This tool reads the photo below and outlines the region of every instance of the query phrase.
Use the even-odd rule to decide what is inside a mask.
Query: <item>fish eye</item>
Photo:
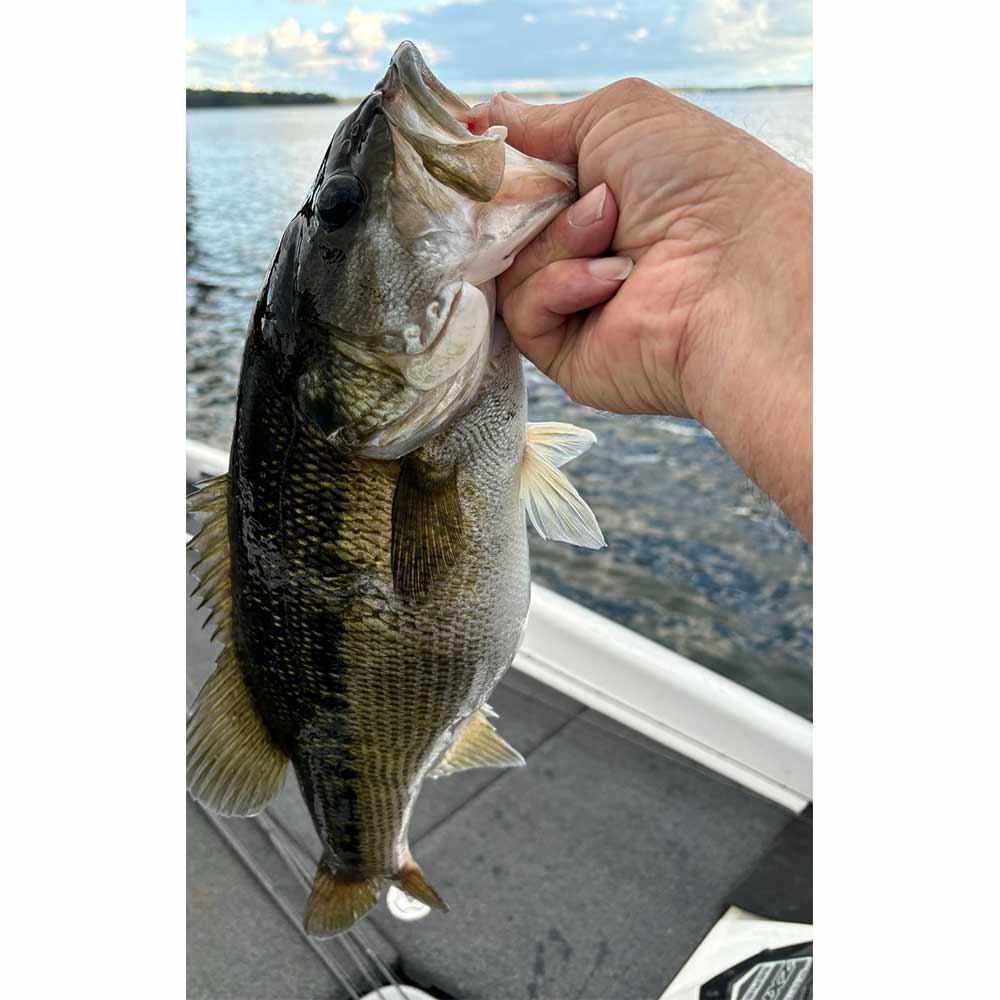
[[[314,204],[316,213],[324,224],[331,228],[338,228],[343,226],[353,218],[364,203],[366,195],[365,189],[359,180],[352,174],[334,174],[325,182],[315,197]]]

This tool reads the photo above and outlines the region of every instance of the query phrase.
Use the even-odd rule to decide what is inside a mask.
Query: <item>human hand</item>
[[[811,515],[811,176],[743,131],[643,80],[624,80],[566,105],[532,106],[502,93],[469,113],[469,128],[476,133],[494,124],[507,126],[509,142],[532,156],[578,164],[581,198],[524,250],[498,282],[498,304],[518,348],[577,401],[601,409],[630,413],[666,413],[699,419],[803,529]],[[596,257],[610,249],[618,258]],[[804,479],[809,479],[807,516]]]

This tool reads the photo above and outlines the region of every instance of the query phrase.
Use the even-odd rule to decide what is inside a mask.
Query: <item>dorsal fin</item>
[[[473,714],[455,738],[444,756],[429,773],[429,777],[436,778],[467,769],[479,767],[500,767],[523,766],[525,762],[521,754],[499,736],[487,717],[485,711],[481,709]]]
[[[228,477],[224,475],[203,483],[189,498],[188,510],[205,518],[200,529],[188,545],[200,555],[192,569],[200,578],[193,593],[202,595],[201,605],[211,609],[206,624],[213,621],[224,644],[213,671],[196,698],[188,720],[187,753],[187,782],[192,797],[214,811],[227,815],[256,815],[281,790],[288,758],[272,741],[246,687],[232,640],[231,624],[230,561],[227,518]]]
[[[190,570],[199,580],[191,595],[201,595],[200,608],[208,605],[210,613],[204,624],[215,623],[217,627],[213,639],[218,635],[225,643],[229,638],[229,612],[231,601],[229,581],[230,557],[228,537],[228,475],[224,474],[197,484],[187,499],[187,510],[201,519],[200,528],[188,543],[188,549],[197,552],[199,557]]]
[[[607,545],[592,511],[558,467],[586,450],[596,439],[591,432],[567,424],[543,423],[528,425],[528,434],[520,474],[520,497],[531,523],[541,537],[597,549]]]

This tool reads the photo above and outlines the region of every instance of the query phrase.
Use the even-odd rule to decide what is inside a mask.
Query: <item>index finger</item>
[[[528,155],[561,163],[576,163],[583,134],[581,126],[591,96],[560,104],[534,105],[523,102],[509,93],[503,92],[493,96],[488,103],[473,108],[464,116],[470,131],[478,135],[491,125],[501,125],[507,128],[507,142]]]

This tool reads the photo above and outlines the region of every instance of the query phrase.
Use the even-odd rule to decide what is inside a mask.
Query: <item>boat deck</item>
[[[292,998],[358,996],[387,981],[361,951],[369,947],[392,977],[443,997],[548,1000],[572,998],[657,998],[730,903],[779,919],[811,921],[811,822],[541,684],[512,669],[492,697],[500,732],[527,757],[525,769],[480,769],[425,783],[411,826],[412,852],[452,910],[407,923],[390,914],[384,898],[361,926],[361,937],[317,943],[306,939],[298,925],[319,847],[293,779],[261,820],[217,820],[188,799],[188,997]],[[190,699],[210,670],[216,651],[200,628],[203,615],[188,601],[188,687]]]

